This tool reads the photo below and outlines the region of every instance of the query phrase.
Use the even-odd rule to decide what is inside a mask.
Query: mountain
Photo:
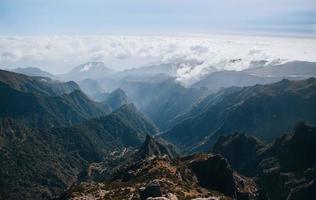
[[[23,68],[18,68],[11,70],[14,72],[26,75],[28,76],[32,76],[45,77],[52,79],[56,79],[58,78],[54,75],[48,72],[47,72],[35,67],[25,67]]]
[[[262,66],[262,63],[258,67],[254,67],[241,71],[221,71],[212,73],[207,76],[191,86],[196,88],[205,87],[212,91],[230,87],[239,87],[252,86],[258,84],[266,84],[273,83],[279,81],[283,79],[296,80],[306,79],[312,77],[316,77],[316,62],[293,61],[282,64],[271,64]]]
[[[85,79],[83,80],[78,82],[78,86],[79,85],[81,90],[91,98],[96,101],[103,101],[102,94],[104,94],[105,93],[103,89],[96,80],[89,79]]]
[[[172,77],[176,75],[177,68],[177,64],[171,63],[162,63],[162,64],[146,66],[138,68],[129,69],[119,72],[114,75],[115,78],[123,78],[134,79],[139,78],[148,77],[160,74],[162,75],[166,75],[167,76]]]
[[[145,141],[140,145],[135,148],[128,147],[113,151],[111,154],[107,154],[101,162],[96,162],[92,163],[80,174],[79,181],[82,182],[90,181],[103,182],[110,181],[115,177],[116,172],[127,166],[137,162],[151,158],[163,156],[164,157],[168,157],[169,159],[173,159],[179,156],[178,152],[175,150],[174,146],[160,139],[154,138],[148,134],[147,135]]]
[[[53,80],[49,78],[41,77],[33,77],[20,74],[12,72],[1,70],[0,71],[0,83],[5,84],[14,89],[23,92],[29,92],[38,94],[43,95],[60,95],[70,93],[76,90],[79,90],[79,86],[74,82],[73,81],[65,82],[61,82]]]
[[[0,117],[9,117],[18,121],[23,122],[33,127],[42,127],[65,126],[75,124],[91,118],[101,116],[106,114],[110,111],[109,107],[94,102],[79,90],[77,90],[78,86],[72,82],[68,83],[43,82],[41,78],[27,76],[5,71],[0,71],[0,101],[2,106],[0,108]]]
[[[135,160],[139,160],[154,156],[163,156],[165,155],[172,159],[178,156],[177,152],[176,151],[173,146],[163,141],[158,139],[154,139],[152,136],[148,135],[147,134],[145,142],[139,147],[135,156]]]
[[[266,84],[276,82],[280,80],[282,78],[276,77],[264,77],[257,75],[249,74],[243,71],[219,71],[221,72],[216,72],[212,73],[203,79],[199,81],[192,85],[192,87],[196,88],[205,87],[212,91],[216,91],[220,89],[231,87],[241,87],[250,86],[258,84]]]
[[[72,80],[79,81],[86,79],[97,79],[101,78],[106,77],[114,73],[114,71],[109,68],[105,66],[103,62],[89,62],[78,66],[74,68],[70,71],[68,73],[59,75],[62,79],[68,80]]]
[[[312,199],[316,194],[315,186],[316,178],[315,174],[316,170],[315,166],[316,162],[316,159],[313,152],[315,152],[316,136],[316,128],[307,125],[301,122],[297,124],[292,134],[285,134],[275,140],[269,144],[264,144],[257,138],[243,134],[237,134],[221,137],[219,138],[214,147],[213,152],[219,153],[227,158],[234,169],[245,174],[250,174],[256,177],[257,182],[261,188],[265,190],[271,200],[302,199]]]
[[[274,84],[266,85],[259,85],[241,88],[232,88],[210,95],[196,105],[172,128],[165,133],[161,135],[161,137],[177,145],[183,150],[188,151],[206,150],[211,148],[219,136],[231,133],[237,130],[252,133],[257,137],[266,142],[270,142],[281,134],[292,130],[297,121],[304,120],[312,124],[316,124],[316,104],[314,103],[316,99],[316,78],[311,78],[306,80],[296,81],[283,80]]]
[[[214,146],[212,152],[215,153],[220,154],[227,158],[232,167],[240,173],[247,176],[255,176],[257,173],[257,166],[259,162],[259,153],[267,145],[261,141],[257,138],[253,136],[244,134],[245,133],[240,133],[236,132],[236,133],[224,136],[220,136]]]
[[[154,121],[161,130],[165,130],[171,126],[170,121],[177,116],[183,113],[185,113],[196,100],[205,94],[206,91],[202,89],[188,88],[184,87],[173,78],[170,78],[165,80],[156,82],[144,82],[142,81],[128,82],[120,87],[125,91],[127,95],[136,106],[150,118]]]
[[[103,117],[92,119],[81,124],[69,127],[60,128],[42,129],[30,128],[12,119],[4,118],[0,120],[0,181],[1,185],[0,190],[0,197],[6,199],[49,199],[55,197],[77,180],[78,175],[93,162],[100,162],[105,157],[125,148],[141,146],[147,134],[156,134],[156,127],[151,123],[131,105],[126,105],[115,112]]]
[[[117,109],[123,105],[130,103],[130,101],[126,94],[125,93],[122,89],[119,88],[117,89],[111,93],[107,95],[106,99],[102,102],[103,104],[108,105],[110,106],[112,110],[116,110]]]
[[[304,79],[312,77],[316,77],[316,62],[296,61],[291,61],[293,62],[288,62],[283,64],[275,65],[270,65],[263,67],[246,69],[244,72],[254,75],[264,77],[270,77],[291,78],[295,78]]]

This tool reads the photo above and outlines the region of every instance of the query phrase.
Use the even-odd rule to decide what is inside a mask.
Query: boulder
[[[139,189],[139,193],[140,197],[141,200],[145,200],[150,197],[162,197],[161,187],[158,181],[156,180],[153,181],[146,185],[146,187],[143,187]]]

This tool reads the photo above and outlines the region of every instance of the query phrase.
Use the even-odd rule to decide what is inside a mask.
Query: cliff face
[[[252,136],[248,136],[244,134],[237,134],[220,137],[218,141],[215,145],[213,151],[221,154],[228,159],[228,160],[237,171],[244,174],[254,176],[261,187],[266,190],[271,200],[272,199],[307,199],[312,198],[315,194],[315,169],[316,159],[313,152],[316,152],[316,128],[307,125],[303,123],[298,123],[292,134],[286,134],[280,137],[273,142],[265,145],[260,141]]]

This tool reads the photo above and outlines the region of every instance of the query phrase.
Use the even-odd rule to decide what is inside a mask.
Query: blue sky
[[[128,35],[155,34],[153,35],[168,34],[182,35],[191,34],[205,34],[222,32],[229,33],[287,35],[311,36],[316,35],[316,0],[310,0],[201,0],[0,0],[0,35],[98,35],[107,34]]]

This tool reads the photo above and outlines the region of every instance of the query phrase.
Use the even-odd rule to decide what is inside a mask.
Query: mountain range
[[[281,136],[268,145],[264,143],[254,136],[250,136],[245,134],[237,133],[233,135],[223,136],[219,138],[212,151],[216,153],[219,153],[227,158],[232,167],[242,174],[246,174],[249,176],[256,176],[256,181],[260,187],[265,188],[270,199],[287,199],[291,200],[296,199],[312,199],[315,194],[315,183],[316,179],[315,172],[315,168],[316,160],[314,155],[316,138],[316,129],[300,121],[296,126],[293,133],[286,134]]]
[[[281,134],[292,130],[298,121],[303,120],[312,124],[316,124],[316,103],[316,78],[305,79],[307,80],[293,81],[285,80],[269,85],[258,85],[241,88],[230,88],[208,96],[193,106],[189,112],[180,117],[172,128],[160,136],[170,141],[186,151],[196,151],[208,149],[212,146],[220,135],[232,133],[237,130],[253,134],[264,141],[270,142]]]
[[[145,117],[141,114],[131,105],[126,105],[109,115],[87,121],[81,124],[69,127],[44,129],[30,128],[12,119],[5,118],[1,120],[0,155],[1,159],[0,180],[1,185],[0,196],[5,199],[47,199],[55,197],[77,180],[77,177],[90,163],[100,161],[105,156],[128,147],[136,147],[142,144],[147,134],[156,134],[157,128]]]
[[[180,199],[195,199],[282,200],[312,199],[315,195],[315,156],[316,94],[315,63],[296,61],[281,64],[265,65],[258,63],[247,70],[211,72],[193,85],[185,85],[177,77],[178,69],[184,70],[186,66],[168,64],[156,65],[116,72],[109,69],[101,62],[90,62],[76,67],[68,73],[55,78],[31,68],[27,68],[16,73],[0,70],[0,199],[155,199],[175,200]],[[189,67],[195,63],[188,63]]]

